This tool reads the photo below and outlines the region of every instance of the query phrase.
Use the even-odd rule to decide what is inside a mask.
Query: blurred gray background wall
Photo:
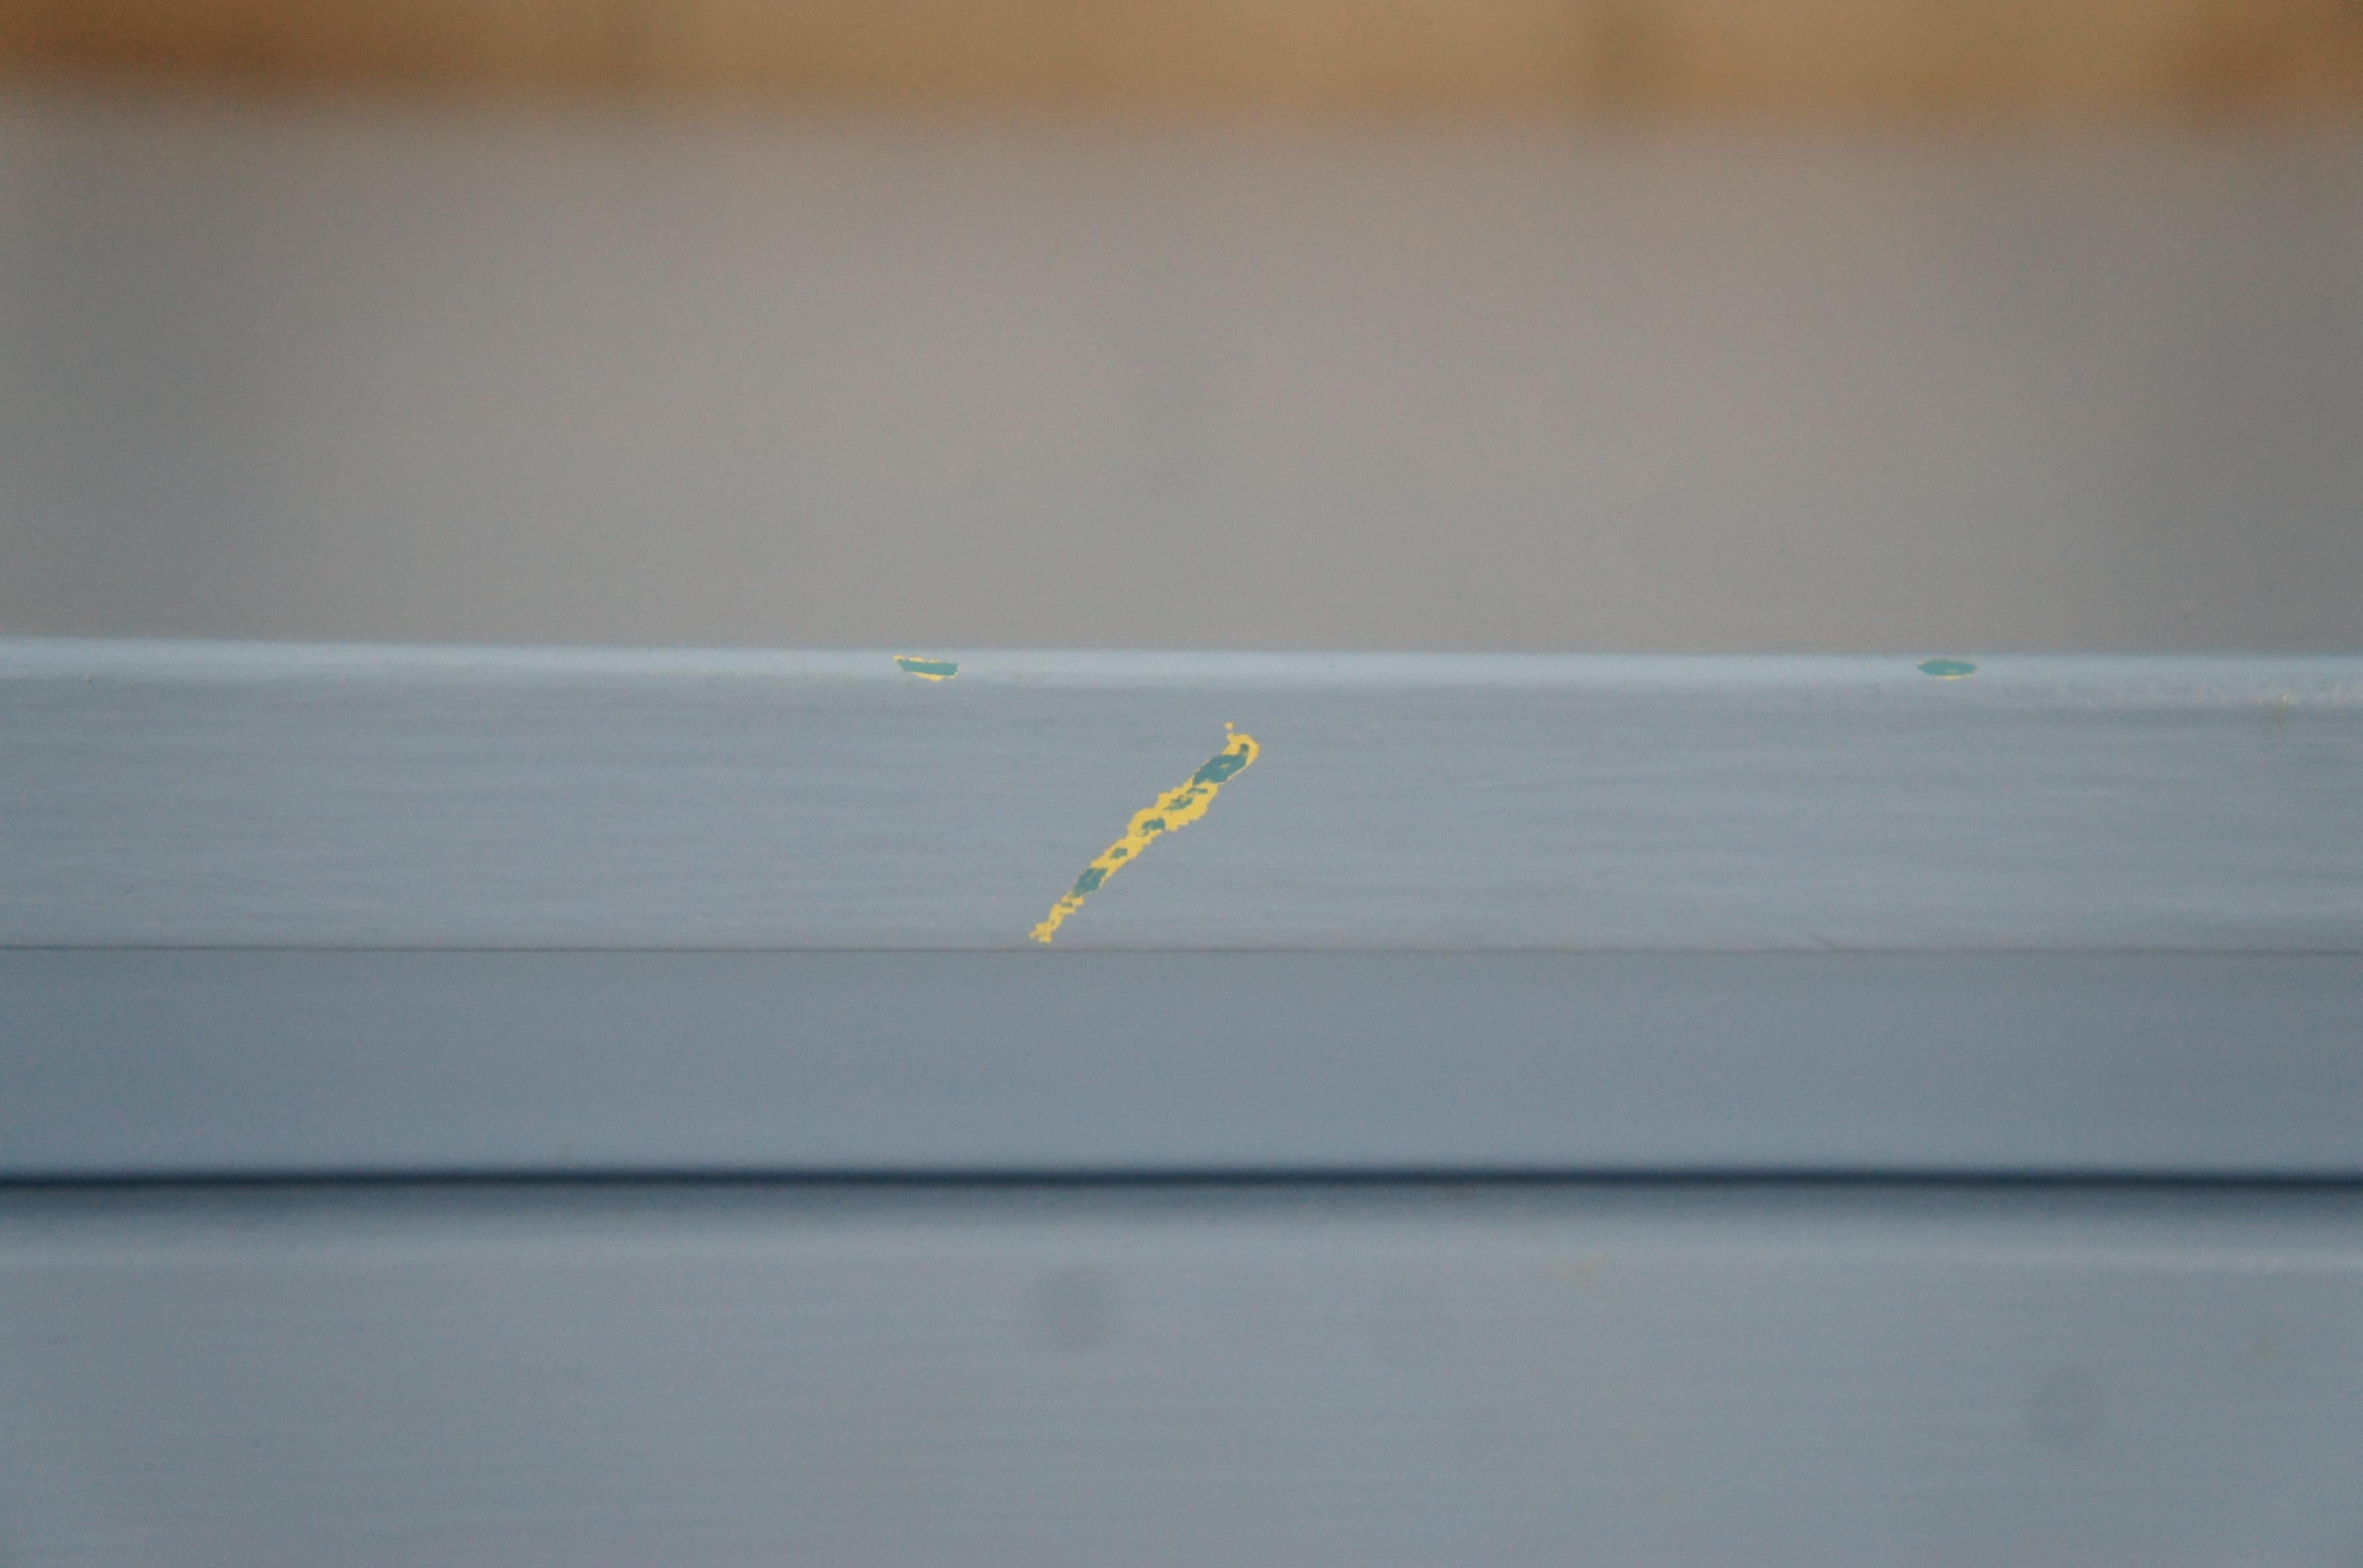
[[[1656,649],[2350,648],[2363,643],[2363,127],[2350,122],[1888,126],[1066,119],[372,98],[297,103],[18,82],[0,94],[0,632],[639,643]]]

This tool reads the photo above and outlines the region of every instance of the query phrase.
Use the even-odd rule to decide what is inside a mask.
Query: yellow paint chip
[[[1030,933],[1034,941],[1048,944],[1063,922],[1114,873],[1135,859],[1157,837],[1203,818],[1225,782],[1252,764],[1259,753],[1258,743],[1249,735],[1231,732],[1223,749],[1182,785],[1160,794],[1153,804],[1135,813],[1123,836],[1089,864],[1071,889],[1056,902],[1046,918]]]

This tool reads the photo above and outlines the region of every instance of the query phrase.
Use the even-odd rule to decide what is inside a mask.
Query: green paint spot
[[[1086,895],[1097,889],[1104,882],[1106,872],[1099,867],[1093,867],[1086,869],[1078,878],[1074,890],[1077,894]]]
[[[957,674],[959,667],[955,661],[931,659],[907,656],[897,656],[894,662],[904,671],[926,679],[938,680],[949,679]]]
[[[1209,760],[1192,777],[1191,785],[1207,784],[1217,785],[1226,780],[1246,766],[1248,759],[1244,753],[1226,753]]]
[[[1970,675],[1977,668],[1975,664],[1965,660],[1940,658],[1933,658],[1918,664],[1917,668],[1924,673],[1938,679],[1958,679]]]

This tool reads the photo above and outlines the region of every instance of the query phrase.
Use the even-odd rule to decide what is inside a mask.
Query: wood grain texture
[[[1218,750],[1232,722],[1264,748],[1205,820],[1159,843],[1059,931],[1059,949],[2357,952],[2363,944],[2363,660],[2346,658],[1983,659],[1969,679],[1932,679],[1913,657],[1747,659],[944,653],[961,663],[957,679],[922,682],[880,654],[548,652],[19,641],[0,646],[1,943],[16,945],[1015,949],[1131,817]]]
[[[1542,115],[1616,112],[1800,118],[2117,115],[2355,106],[2363,85],[2363,19],[2339,0],[1989,0],[1870,4],[1856,0],[1421,0],[1387,6],[1337,0],[1169,6],[1148,0],[405,0],[398,5],[316,0],[8,0],[0,8],[0,60],[21,72],[73,71],[325,92],[382,87],[1030,110]]]
[[[2363,1541],[2354,1463],[2363,1429],[2363,1217],[2353,1193],[1435,1188],[1387,1193],[667,1189],[24,1194],[0,1198],[0,1531],[19,1567],[283,1562],[575,1568],[585,1562],[1010,1564],[1373,1562],[1791,1564],[2343,1563]]]

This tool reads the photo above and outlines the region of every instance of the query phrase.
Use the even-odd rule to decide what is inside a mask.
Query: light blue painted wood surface
[[[0,1176],[626,1172],[1851,1172],[2363,1176],[2363,955],[2005,954],[627,953],[0,950]]]
[[[953,679],[916,680],[885,654],[658,653],[17,641],[0,646],[0,940],[9,1097],[0,1104],[0,1172],[28,1176],[284,1171],[1775,1170],[2351,1175],[2363,1168],[2363,658],[1980,659],[1964,679],[1934,679],[1914,660],[1020,654],[951,650]],[[1129,818],[1218,749],[1229,722],[1261,745],[1201,822],[1155,841],[1040,947],[1026,933]]]
[[[6,1194],[0,1203],[0,1552],[18,1567],[311,1563],[575,1568],[594,1563],[998,1565],[1407,1563],[1831,1564],[2346,1564],[2363,1546],[2363,1216],[2354,1194],[1481,1187],[1327,1192],[655,1188]]]
[[[1777,659],[937,653],[960,660],[956,679],[918,681],[880,654],[652,653],[22,641],[0,645],[0,944],[25,945],[1014,949],[1135,812],[1191,775],[1235,723],[1264,748],[1205,821],[1158,845],[1059,932],[1062,949],[2363,951],[2363,657],[1981,658],[1969,679],[1932,679],[1912,656]]]

